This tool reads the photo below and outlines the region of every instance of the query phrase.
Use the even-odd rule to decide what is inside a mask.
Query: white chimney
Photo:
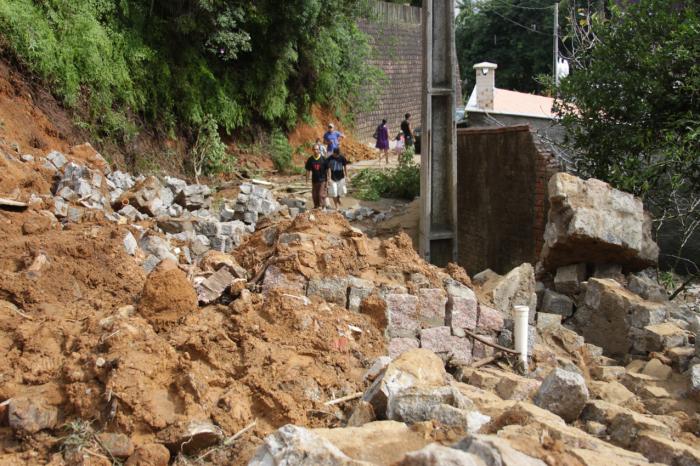
[[[478,108],[486,110],[494,110],[495,79],[495,71],[498,67],[495,63],[483,62],[474,65],[473,67],[476,73],[476,104]]]

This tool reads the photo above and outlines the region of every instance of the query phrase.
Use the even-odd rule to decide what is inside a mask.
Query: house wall
[[[368,35],[374,52],[370,63],[383,71],[386,79],[380,89],[374,108],[356,115],[354,133],[355,137],[362,141],[373,141],[372,136],[377,126],[383,118],[387,119],[391,138],[398,133],[405,113],[411,113],[411,120],[413,129],[421,124],[422,64],[422,43],[421,8],[377,1],[375,8],[375,18],[371,20],[362,20],[359,24],[360,29]]]
[[[518,116],[489,113],[489,116],[482,112],[467,112],[469,127],[493,127],[506,126],[529,125],[542,137],[557,142],[563,142],[565,135],[565,131],[564,127],[548,118],[542,118]]]
[[[547,184],[550,177],[560,169],[556,158],[541,144],[528,126],[516,126],[493,128],[470,128],[458,130],[458,262],[472,275],[489,267],[499,273],[504,273],[524,262],[536,263],[542,247],[548,209]]]

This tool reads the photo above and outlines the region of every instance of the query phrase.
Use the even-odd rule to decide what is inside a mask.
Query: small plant
[[[298,171],[293,163],[293,155],[294,151],[287,138],[281,130],[274,130],[271,135],[270,148],[273,164],[276,170],[277,170],[281,173],[294,173]]]
[[[226,148],[220,138],[218,130],[218,125],[215,118],[212,115],[206,114],[199,128],[196,140],[193,146],[190,154],[196,182],[199,183],[199,176],[204,174],[211,175],[232,171],[236,161],[235,157],[227,153]]]
[[[351,179],[356,190],[355,195],[360,199],[374,201],[382,197],[398,198],[412,200],[420,194],[420,167],[413,162],[413,149],[406,149],[399,157],[399,164],[397,168],[387,170],[371,169],[362,170]]]

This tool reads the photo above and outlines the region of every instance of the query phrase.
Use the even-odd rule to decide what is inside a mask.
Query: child
[[[340,197],[347,194],[346,182],[347,172],[347,161],[344,156],[340,154],[340,150],[336,148],[327,160],[327,167],[330,180],[330,185],[329,194],[333,199],[336,211],[341,205]]]
[[[321,138],[317,138],[315,143],[313,147],[313,149],[315,153],[320,155],[324,160],[327,156],[327,152],[326,148],[322,143]]]

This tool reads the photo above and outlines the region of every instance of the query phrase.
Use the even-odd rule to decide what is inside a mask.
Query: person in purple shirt
[[[340,140],[344,138],[344,134],[334,129],[334,125],[332,123],[328,125],[328,130],[323,137],[324,141],[327,145],[327,153],[331,154],[340,147]]]
[[[381,124],[377,128],[375,134],[376,139],[376,143],[375,147],[384,153],[385,159],[388,166],[389,161],[389,134],[388,129],[386,124],[388,120],[383,119]],[[381,160],[381,154],[380,156],[380,162]]]

